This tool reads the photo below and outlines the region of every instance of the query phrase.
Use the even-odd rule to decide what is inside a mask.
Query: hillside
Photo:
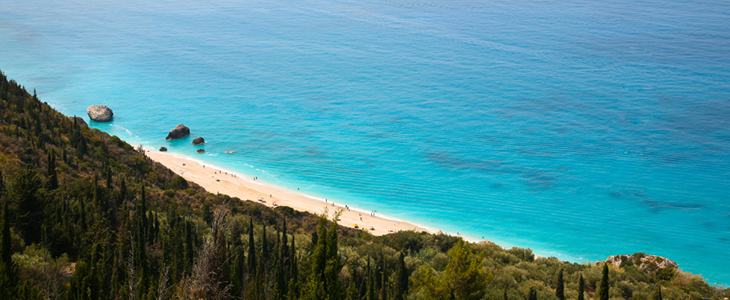
[[[494,244],[470,244],[451,236],[412,232],[403,232],[377,237],[363,231],[341,227],[326,218],[284,207],[272,209],[253,202],[210,193],[178,176],[117,137],[88,127],[72,118],[62,115],[4,75],[0,75],[0,203],[2,208],[0,274],[0,299],[399,299],[585,299],[604,295],[602,299],[653,299],[660,295],[667,299],[719,299],[730,292],[709,285],[701,277],[670,268],[646,272],[633,264],[580,264],[564,262],[554,258],[536,258],[529,249],[504,249]]]

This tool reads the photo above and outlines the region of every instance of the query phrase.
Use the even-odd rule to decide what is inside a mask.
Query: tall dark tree
[[[16,226],[23,233],[23,237],[27,243],[38,243],[41,239],[41,229],[42,221],[45,220],[43,213],[44,205],[43,201],[38,197],[37,192],[41,185],[40,178],[33,166],[29,165],[19,170],[11,184],[10,198],[15,207],[14,212],[17,221]]]
[[[267,240],[266,227],[264,223],[262,230],[262,237],[261,241],[262,245],[261,258],[265,266],[266,266],[270,258],[270,253]]]
[[[0,171],[0,198],[1,200],[5,193],[5,181],[1,169]]]
[[[564,289],[564,281],[563,274],[564,276],[564,271],[565,270],[561,269],[558,274],[555,291],[556,295],[556,297],[560,300],[565,300]]]
[[[256,254],[256,249],[254,239],[254,228],[252,220],[250,220],[249,230],[248,257],[247,255],[248,261],[247,265],[249,274],[253,276],[255,276],[255,272],[257,263]]]
[[[126,179],[124,176],[120,184],[119,194],[119,198],[117,204],[117,206],[123,204],[126,199],[127,195],[127,190]]]
[[[585,284],[583,277],[581,273],[579,280],[578,289],[578,300],[584,300]]]
[[[299,292],[298,271],[298,264],[297,260],[295,242],[295,240],[292,236],[290,251],[289,260],[290,258],[289,265],[289,280],[288,295],[288,299],[292,300],[294,299],[298,299],[300,294]]]
[[[338,249],[337,217],[333,218],[333,223],[328,230],[326,238],[326,263],[324,275],[325,275],[325,286],[329,299],[340,299],[340,283],[338,279],[339,274],[342,267],[340,264],[340,259]]]
[[[318,230],[318,237],[317,242],[311,254],[310,261],[312,269],[308,284],[307,293],[307,298],[314,300],[327,299],[327,273],[326,269],[328,260],[328,244],[326,224],[327,220],[323,214],[319,219]]]
[[[535,288],[533,287],[531,287],[529,291],[528,300],[537,300],[537,292]]]
[[[195,255],[194,250],[195,246],[194,243],[195,240],[193,236],[194,235],[191,223],[189,220],[185,220],[185,237],[184,262],[184,266],[183,270],[189,272],[192,268]]]
[[[404,260],[405,254],[401,252],[399,255],[398,264],[395,273],[394,292],[393,290],[394,295],[393,300],[404,300],[408,289],[408,282],[409,274]]]
[[[599,299],[602,300],[608,300],[609,298],[609,274],[608,263],[604,263],[602,274],[602,279],[600,284],[599,295]]]
[[[58,188],[58,180],[55,165],[56,165],[54,152],[53,151],[49,151],[48,155],[47,168],[47,179],[46,188],[49,190],[54,190]]]
[[[14,299],[14,294],[16,288],[15,267],[12,262],[12,257],[9,214],[9,210],[7,200],[4,204],[2,223],[2,244],[0,254],[0,299],[4,300],[7,299]]]
[[[375,284],[376,282],[375,277],[371,268],[371,260],[369,256],[367,259],[367,281],[368,279],[367,289],[366,300],[376,300],[375,295]]]
[[[652,300],[662,300],[663,298],[662,294],[661,287],[660,285],[657,285],[653,294],[652,295]]]

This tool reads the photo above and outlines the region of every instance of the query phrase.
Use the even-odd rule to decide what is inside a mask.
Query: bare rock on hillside
[[[649,255],[642,253],[636,253],[632,255],[620,255],[610,256],[605,262],[612,264],[614,267],[619,268],[623,265],[634,265],[641,269],[647,273],[652,274],[660,269],[667,268],[678,269],[678,264],[664,257]]]
[[[202,137],[198,137],[193,140],[192,144],[195,144],[196,145],[205,143],[205,141]]]
[[[171,130],[165,140],[169,140],[182,138],[188,136],[190,133],[190,129],[182,124],[178,124],[173,130]]]
[[[89,115],[90,119],[96,122],[107,122],[111,121],[113,117],[113,113],[111,109],[104,105],[92,105],[87,108],[87,114]]]
[[[88,129],[88,125],[83,118],[76,116],[72,116],[74,117],[68,117],[73,121],[74,121],[78,124],[84,127],[87,127]]]

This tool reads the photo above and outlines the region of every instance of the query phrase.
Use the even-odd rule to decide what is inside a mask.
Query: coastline
[[[230,170],[206,163],[184,155],[160,151],[145,147],[145,154],[153,160],[165,166],[188,181],[196,183],[211,193],[219,193],[239,198],[243,201],[247,200],[261,203],[269,207],[282,206],[287,206],[299,211],[317,214],[327,213],[331,216],[338,210],[342,211],[338,225],[353,228],[356,223],[359,229],[365,230],[376,236],[402,231],[413,230],[420,232],[438,233],[439,230],[377,214],[373,216],[369,212],[354,208],[346,208],[345,204],[340,204],[275,185],[261,180],[257,180],[241,174],[233,174]],[[476,240],[462,236],[466,240],[476,243]]]

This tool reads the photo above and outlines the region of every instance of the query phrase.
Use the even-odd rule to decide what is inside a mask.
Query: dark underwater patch
[[[539,191],[553,188],[557,178],[545,171],[531,168],[509,165],[497,160],[468,160],[455,157],[443,152],[426,152],[425,155],[429,160],[440,166],[449,168],[471,170],[483,173],[502,175],[510,175],[517,174],[525,179],[523,182],[534,191]]]

